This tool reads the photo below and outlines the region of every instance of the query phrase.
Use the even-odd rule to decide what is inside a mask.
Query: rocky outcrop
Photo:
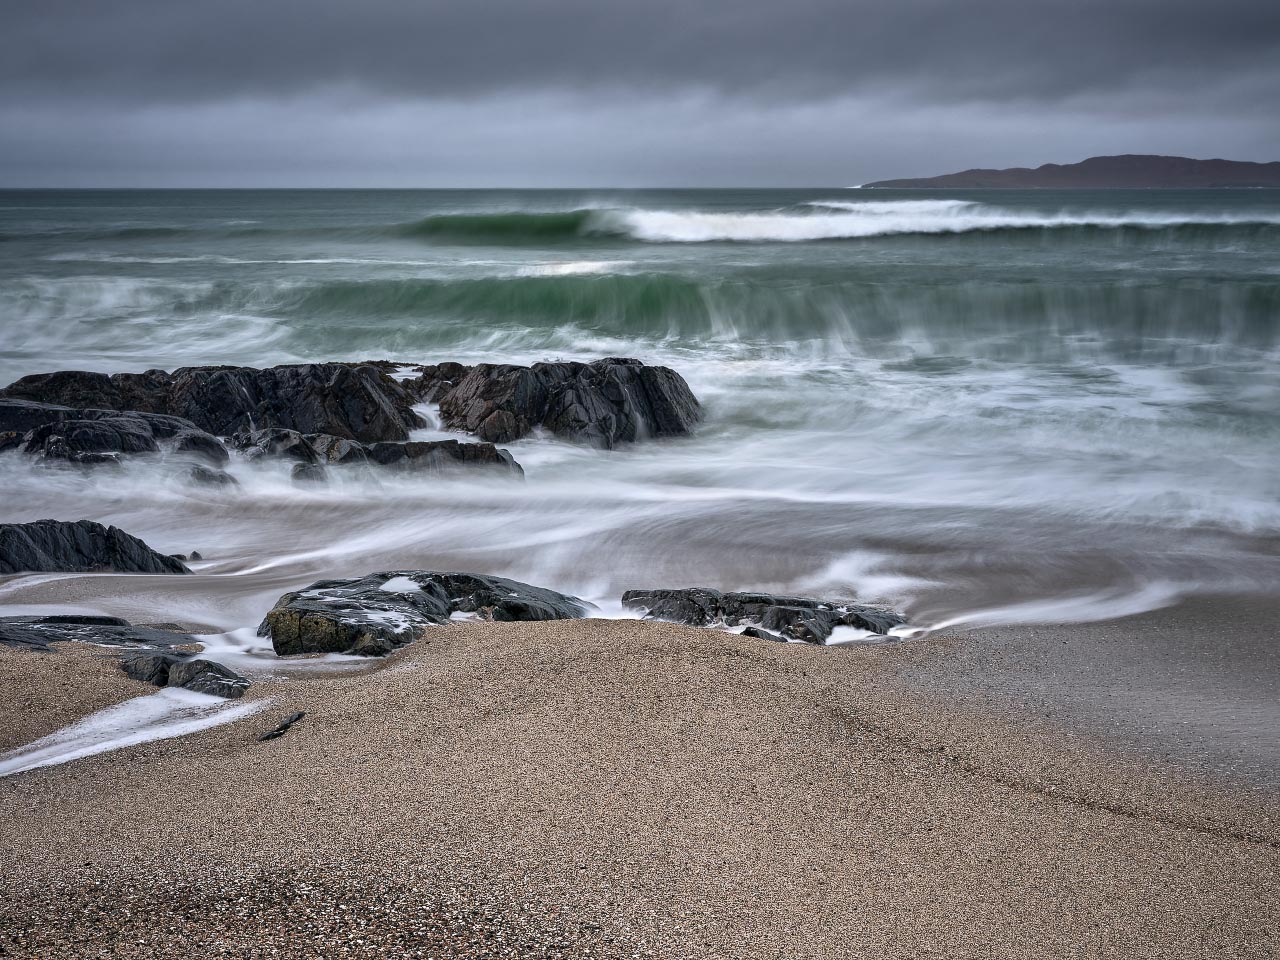
[[[424,424],[411,408],[415,398],[379,366],[336,363],[281,365],[264,369],[245,367],[187,367],[170,373],[159,370],[109,375],[82,371],[64,371],[23,377],[0,392],[5,397],[73,407],[164,414],[185,418],[209,433],[224,436],[278,426],[305,434],[316,433],[368,443],[407,439],[411,430]]]
[[[221,664],[196,656],[186,656],[146,650],[123,655],[120,668],[131,678],[157,686],[181,688],[229,699],[239,698],[250,685],[250,681]]]
[[[108,572],[162,574],[182,574],[191,572],[182,562],[154,550],[142,541],[113,526],[108,527],[90,520],[62,521],[47,519],[28,523],[0,524],[0,574],[27,572]]]
[[[261,624],[257,633],[270,638],[277,654],[340,653],[383,655],[422,636],[425,629],[447,623],[453,613],[464,612],[499,621],[531,621],[581,618],[586,614],[587,604],[576,598],[501,577],[422,571],[390,571],[353,579],[319,581],[303,590],[283,595]]]
[[[12,438],[6,445],[46,459],[88,464],[118,461],[118,455],[166,452],[180,454],[216,467],[227,464],[229,457],[221,442],[188,420],[166,415],[93,408],[81,409],[29,401],[0,398],[0,435]]]
[[[707,588],[628,590],[621,599],[625,607],[644,611],[646,619],[663,620],[697,626],[738,626],[745,623],[751,625],[741,632],[754,637],[775,640],[784,639],[824,645],[830,638],[836,627],[848,626],[886,637],[894,627],[906,622],[905,618],[892,611],[866,605],[760,593],[722,592]]]
[[[481,364],[471,367],[450,363],[422,368],[420,376],[404,384],[423,400],[438,402],[444,427],[467,431],[491,443],[507,443],[528,435],[535,428],[544,428],[557,436],[606,448],[650,438],[687,436],[702,417],[699,403],[678,373],[666,367],[647,366],[635,359],[607,358],[590,363],[570,362],[538,363],[528,366]]]

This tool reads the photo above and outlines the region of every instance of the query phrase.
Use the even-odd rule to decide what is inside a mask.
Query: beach
[[[569,621],[535,624],[457,624],[362,670],[258,682],[245,697],[273,700],[266,712],[225,726],[4,778],[0,843],[8,852],[0,943],[15,957],[190,956],[1120,957],[1272,957],[1280,940],[1280,804],[1273,792],[1221,786],[1011,710],[969,711],[901,679],[903,672],[941,676],[968,640],[862,648],[767,644],[717,631],[631,621]],[[0,668],[20,657],[31,688],[21,739],[66,722],[63,655],[2,651]],[[96,657],[97,678],[78,678],[82,709],[123,694],[110,659]],[[294,710],[307,712],[283,737],[259,743],[259,735]]]

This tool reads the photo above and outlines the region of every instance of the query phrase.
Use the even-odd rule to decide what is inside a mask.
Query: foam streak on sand
[[[78,722],[0,756],[0,777],[157,740],[172,738],[234,721],[255,714],[270,705],[270,699],[236,703],[218,697],[177,688],[167,688],[148,696],[138,697],[99,711]]]

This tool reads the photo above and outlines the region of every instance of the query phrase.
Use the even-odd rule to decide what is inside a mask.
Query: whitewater
[[[171,552],[201,551],[197,579],[162,585],[137,578],[86,578],[78,590],[86,607],[123,617],[200,623],[248,657],[255,653],[251,628],[280,593],[317,579],[394,568],[462,569],[510,576],[593,599],[608,614],[628,587],[691,584],[863,598],[900,605],[921,628],[1095,620],[1150,610],[1195,594],[1269,593],[1280,580],[1280,367],[1280,196],[1276,191],[1047,193],[827,190],[796,191],[113,191],[0,193],[0,380],[68,367],[113,372],[217,363],[260,365],[318,360],[509,362],[630,356],[679,370],[706,406],[707,419],[694,438],[603,452],[539,435],[510,445],[527,481],[413,479],[336,471],[328,487],[297,488],[284,464],[235,462],[236,491],[192,489],[157,464],[136,463],[113,475],[41,470],[14,454],[0,455],[1,521],[83,517],[116,524]]]

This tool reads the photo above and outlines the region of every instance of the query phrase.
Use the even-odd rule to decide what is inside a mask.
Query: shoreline
[[[1039,716],[970,707],[917,683],[931,661],[962,661],[969,638],[863,648],[780,645],[664,623],[592,620],[450,625],[359,673],[299,673],[254,684],[244,699],[272,696],[273,706],[246,721],[0,779],[0,800],[14,813],[0,827],[0,843],[14,854],[5,878],[0,945],[40,944],[36,956],[88,956],[110,940],[117,955],[178,956],[166,930],[180,930],[210,956],[245,956],[248,931],[257,950],[319,948],[318,930],[343,940],[351,956],[377,956],[378,939],[421,923],[456,945],[423,956],[647,956],[666,957],[1007,956],[1266,956],[1280,930],[1280,794],[1207,784],[1165,763],[1142,763]],[[255,738],[295,709],[308,715],[283,737],[265,744]],[[463,918],[473,909],[494,936],[468,943]],[[238,931],[224,906],[238,895],[252,906]],[[105,909],[113,897],[129,904],[130,921]]]

